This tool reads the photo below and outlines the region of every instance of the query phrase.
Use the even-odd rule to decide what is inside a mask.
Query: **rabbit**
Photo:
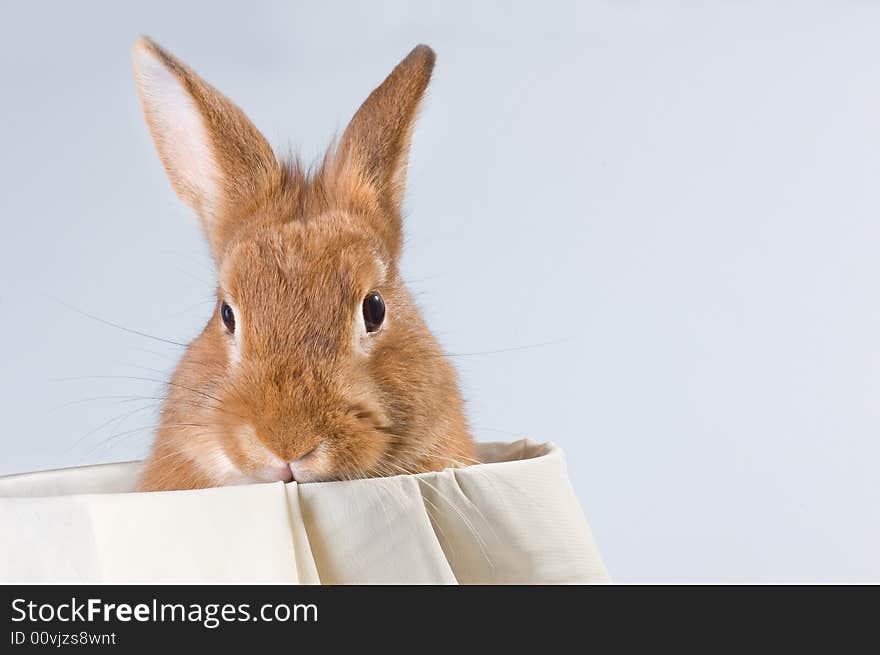
[[[178,197],[195,212],[207,238],[218,274],[216,305],[203,331],[188,345],[167,387],[157,432],[139,484],[143,491],[190,489],[262,482],[302,483],[436,471],[477,461],[455,370],[424,323],[398,269],[403,240],[401,211],[413,123],[434,67],[435,53],[426,45],[416,46],[369,96],[312,174],[297,162],[277,159],[270,145],[239,108],[179,60],[147,37],[140,37],[132,48],[134,73],[143,112],[163,166]]]

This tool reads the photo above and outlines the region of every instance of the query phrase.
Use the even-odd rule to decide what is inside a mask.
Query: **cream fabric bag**
[[[601,583],[610,580],[568,479],[563,453],[551,444],[539,445],[526,441],[479,444],[482,464],[435,473],[353,481],[304,484],[272,483],[191,491],[134,493],[141,463],[120,463],[0,477],[0,583],[291,583],[314,584],[403,583]]]

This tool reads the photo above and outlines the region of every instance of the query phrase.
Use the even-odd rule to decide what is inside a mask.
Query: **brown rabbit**
[[[401,208],[413,121],[432,72],[436,56],[428,46],[418,45],[365,101],[315,174],[307,175],[297,162],[278,161],[268,143],[238,107],[151,40],[141,37],[133,47],[134,68],[143,110],[161,159],[177,195],[197,213],[208,239],[219,274],[216,308],[201,334],[189,345],[169,384],[154,445],[140,486],[145,490],[185,489],[260,481],[317,481],[431,471],[473,462],[474,451],[454,370],[422,320],[397,270],[402,246]]]

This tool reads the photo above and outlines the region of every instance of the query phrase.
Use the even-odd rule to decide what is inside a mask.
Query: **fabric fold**
[[[310,538],[313,554],[321,580],[325,584],[454,584],[456,580],[446,561],[424,509],[418,483],[413,476],[399,476],[391,478],[368,479],[317,485],[298,485],[302,503],[304,523]]]
[[[201,490],[143,493],[134,490],[141,463],[123,463],[0,477],[0,583],[168,583],[381,584],[592,583],[609,581],[602,559],[567,476],[564,458],[558,447],[524,440],[512,443],[478,444],[481,464],[431,473],[328,483],[259,484]]]

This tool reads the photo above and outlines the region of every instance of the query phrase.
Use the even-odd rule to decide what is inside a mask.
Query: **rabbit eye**
[[[235,329],[235,317],[232,309],[226,302],[222,302],[220,312],[221,318],[225,326],[230,333],[234,333]]]
[[[362,307],[364,320],[367,332],[370,333],[376,332],[381,326],[385,317],[385,304],[383,298],[379,293],[374,291],[368,294],[363,300]]]

